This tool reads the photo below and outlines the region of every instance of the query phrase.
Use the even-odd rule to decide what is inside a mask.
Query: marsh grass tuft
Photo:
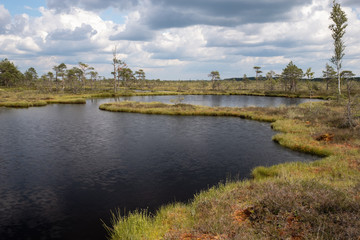
[[[260,166],[253,169],[251,174],[253,178],[257,179],[258,180],[265,179],[263,178],[275,177],[279,176],[279,174],[276,168],[272,167],[266,167]]]
[[[160,208],[154,216],[146,210],[138,210],[130,213],[124,218],[119,211],[112,213],[112,226],[105,226],[110,236],[110,239],[134,240],[151,239],[161,239],[165,235],[171,235],[171,232],[175,232],[181,229],[190,229],[193,224],[190,208],[184,204],[178,203],[174,203]]]

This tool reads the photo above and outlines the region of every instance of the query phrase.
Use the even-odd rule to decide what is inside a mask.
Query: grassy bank
[[[243,108],[203,107],[184,104],[176,104],[123,102],[102,105],[101,109],[110,111],[131,112],[154,114],[227,116],[233,116],[272,122],[272,128],[280,132],[272,139],[284,146],[294,150],[324,156],[321,160],[309,163],[287,163],[269,167],[257,167],[252,172],[253,179],[245,181],[221,184],[198,194],[188,204],[174,204],[163,207],[153,214],[142,211],[132,213],[126,217],[115,214],[112,226],[108,227],[111,239],[359,239],[360,232],[360,128],[347,129],[343,128],[344,116],[344,105],[333,102],[308,103],[297,106],[270,108]],[[355,112],[355,116],[360,116]]]
[[[62,104],[86,104],[86,99],[83,95],[71,94],[46,94],[40,93],[34,90],[28,90],[9,88],[11,89],[0,89],[0,107],[23,108],[45,106],[48,104],[55,104],[53,103]]]
[[[41,93],[35,90],[28,90],[12,88],[8,88],[6,89],[0,89],[0,107],[19,108],[24,108],[44,106],[48,104],[86,104],[86,99],[99,98],[113,98],[117,97],[140,96],[177,95],[180,93],[172,92],[138,92],[127,90],[121,90],[115,93],[106,91],[92,92],[87,92],[75,94],[73,93]]]
[[[193,115],[202,116],[230,116],[250,119],[262,121],[272,122],[278,119],[279,117],[271,114],[271,110],[269,107],[269,112],[261,112],[259,108],[254,107],[246,108],[217,107],[212,107],[198,106],[187,104],[168,104],[157,102],[152,102],[148,103],[140,102],[125,101],[123,102],[108,103],[100,105],[99,109],[115,112],[129,112],[136,113],[153,114],[174,115],[178,115],[189,116]]]

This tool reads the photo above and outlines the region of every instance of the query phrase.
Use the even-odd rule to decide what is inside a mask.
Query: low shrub
[[[253,189],[254,197],[253,211],[249,217],[251,227],[263,238],[282,239],[357,239],[360,235],[360,201],[358,201],[359,187],[349,189],[337,190],[327,185],[321,184],[315,181],[303,181],[294,183],[282,182],[269,182]]]

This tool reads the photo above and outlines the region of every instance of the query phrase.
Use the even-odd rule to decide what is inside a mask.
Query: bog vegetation
[[[100,106],[102,110],[154,114],[225,116],[235,116],[262,121],[272,122],[272,129],[281,132],[274,136],[273,140],[284,146],[294,150],[324,156],[322,160],[309,163],[287,163],[269,167],[257,167],[252,172],[253,179],[240,182],[228,182],[211,188],[196,195],[194,199],[185,204],[177,203],[160,208],[156,213],[141,211],[134,212],[125,217],[119,212],[114,214],[112,226],[108,227],[111,239],[357,239],[360,235],[360,130],[359,122],[360,109],[356,107],[355,127],[348,126],[343,103],[333,100],[321,102],[308,102],[298,106],[261,108],[257,107],[240,108],[195,106],[181,103],[170,104],[156,103],[123,102],[104,104]]]
[[[360,130],[359,122],[360,109],[356,107],[356,127],[350,127],[344,114],[344,103],[334,101],[308,102],[298,106],[262,108],[258,107],[239,108],[195,106],[181,103],[170,104],[158,103],[121,102],[100,105],[100,109],[117,112],[134,112],[150,114],[194,115],[217,116],[234,116],[262,121],[272,122],[272,128],[280,132],[272,139],[284,146],[294,150],[324,156],[322,160],[309,163],[287,163],[269,167],[258,167],[252,170],[253,179],[240,182],[226,182],[195,195],[194,199],[185,204],[177,203],[160,208],[156,213],[141,211],[134,212],[123,218],[120,212],[114,213],[112,226],[108,227],[111,239],[357,239],[360,235]]]
[[[233,116],[271,122],[271,127],[280,132],[272,139],[284,146],[294,150],[324,156],[322,160],[309,163],[289,163],[268,167],[257,167],[252,172],[253,179],[245,181],[223,183],[197,194],[189,203],[176,203],[160,208],[155,214],[140,210],[124,216],[119,212],[113,214],[113,224],[107,227],[110,239],[360,239],[360,108],[359,104],[360,82],[351,71],[342,69],[342,60],[345,48],[342,38],[345,33],[347,19],[339,4],[334,1],[331,17],[334,23],[329,27],[333,34],[334,44],[334,54],[330,61],[336,68],[326,63],[321,78],[314,79],[314,72],[309,68],[305,70],[301,69],[292,61],[278,74],[272,71],[263,74],[260,66],[254,66],[255,77],[244,76],[240,78],[221,80],[219,71],[211,71],[206,80],[196,81],[171,81],[147,80],[144,71],[140,69],[134,72],[126,63],[119,59],[115,48],[113,52],[113,61],[112,78],[107,79],[100,77],[96,70],[87,64],[81,62],[75,67],[70,68],[64,63],[54,66],[52,70],[39,77],[35,69],[30,68],[22,74],[9,59],[3,59],[0,63],[0,107],[28,107],[43,106],[50,103],[85,103],[86,98],[144,95],[224,94],[321,98],[329,101],[302,104],[298,106],[262,108],[257,107],[241,108],[207,107],[184,104],[180,98],[176,98],[173,104],[127,102],[103,104],[100,108],[107,111],[155,114],[225,116]]]

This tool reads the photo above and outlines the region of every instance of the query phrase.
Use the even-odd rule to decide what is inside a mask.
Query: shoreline
[[[266,167],[260,166],[253,169],[251,173],[252,179],[242,181],[220,184],[198,194],[187,204],[176,203],[161,207],[154,215],[150,214],[145,211],[137,211],[124,217],[119,214],[114,214],[112,226],[106,226],[112,239],[140,238],[147,235],[151,239],[234,239],[240,234],[245,234],[246,238],[266,238],[270,236],[262,229],[267,229],[279,237],[296,235],[310,237],[314,237],[317,229],[313,228],[310,234],[305,226],[312,224],[317,228],[316,219],[321,217],[330,221],[323,226],[328,229],[322,233],[324,237],[334,236],[331,228],[336,229],[340,227],[332,223],[334,216],[339,217],[336,213],[322,215],[321,211],[312,213],[320,215],[309,217],[306,212],[312,210],[312,204],[326,205],[320,193],[324,191],[328,194],[333,194],[332,198],[340,200],[340,196],[348,195],[348,202],[360,207],[357,198],[357,192],[352,189],[360,184],[360,162],[358,158],[360,154],[358,147],[360,141],[356,140],[353,146],[347,143],[335,142],[331,139],[326,139],[328,129],[316,120],[322,116],[314,116],[311,120],[301,115],[316,114],[310,109],[315,108],[323,109],[323,114],[331,114],[339,111],[338,107],[328,102],[304,103],[298,106],[263,108],[257,107],[239,108],[217,107],[208,107],[185,104],[167,104],[155,102],[124,102],[107,103],[100,105],[99,109],[114,112],[126,112],[146,114],[160,114],[188,116],[228,116],[237,117],[260,121],[271,122],[271,128],[280,132],[273,136],[273,140],[283,146],[292,150],[316,155],[324,158],[308,163],[292,162]],[[289,210],[276,214],[262,211],[268,206],[263,201],[269,201],[269,194],[274,198],[287,198],[292,199],[293,203],[285,202],[276,207]],[[295,213],[298,217],[297,228],[289,230],[286,226]],[[268,192],[272,187],[282,192],[285,187],[287,192],[280,196],[273,192]],[[246,199],[235,199],[230,195],[240,193],[246,195]],[[279,224],[283,224],[283,229],[287,234],[276,233]],[[281,218],[280,223],[275,224],[267,221],[274,218]],[[314,135],[315,131],[325,136],[324,140]],[[304,204],[301,200],[306,197],[311,199]],[[210,208],[203,209],[203,204],[208,205],[210,201]],[[342,203],[334,201],[332,208]],[[227,218],[227,223],[218,220]],[[309,191],[315,198],[308,196]],[[350,227],[355,223],[348,223]],[[178,219],[173,219],[174,214]],[[277,199],[281,202],[285,199]],[[225,207],[226,211],[221,209]],[[300,209],[304,211],[299,213]]]
[[[187,91],[183,92],[173,91],[154,91],[138,92],[135,90],[123,90],[116,93],[102,91],[95,93],[80,93],[76,94],[66,93],[41,93],[31,90],[15,91],[11,92],[12,89],[1,89],[1,93],[6,93],[4,98],[0,93],[0,107],[15,108],[24,108],[45,106],[48,104],[86,104],[86,99],[101,98],[113,98],[120,97],[143,96],[172,96],[195,95],[214,95],[227,96],[231,95],[248,96],[274,97],[293,98],[316,99],[328,100],[329,96],[321,96],[321,95],[310,97],[303,94],[279,93],[256,93],[244,91],[235,91],[237,92],[230,91],[226,92],[212,91]]]

